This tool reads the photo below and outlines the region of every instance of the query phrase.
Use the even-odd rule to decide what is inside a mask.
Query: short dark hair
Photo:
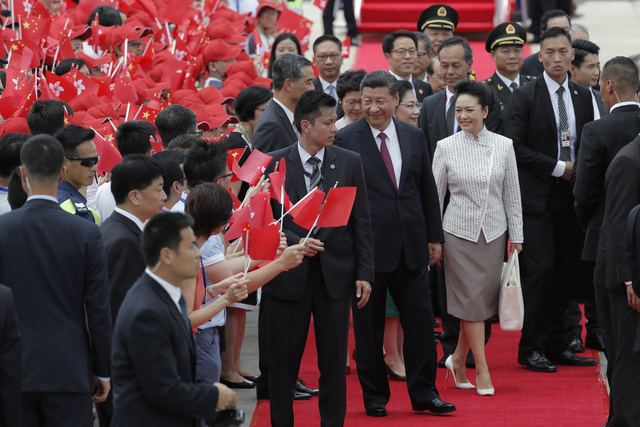
[[[65,156],[62,144],[56,139],[49,135],[37,135],[30,138],[24,143],[21,149],[20,154],[21,165],[26,168],[30,176],[39,181],[44,181],[57,180],[62,170]]]
[[[96,14],[98,15],[99,25],[108,27],[115,26],[119,26],[123,25],[122,19],[118,10],[110,6],[104,5],[100,5],[95,7],[89,16],[87,21],[87,25],[91,25],[95,18]]]
[[[399,30],[392,33],[388,34],[383,38],[382,45],[382,49],[383,53],[388,53],[390,54],[394,44],[395,40],[402,37],[406,37],[412,39],[416,48],[417,48],[417,39],[414,33],[410,31],[406,30]]]
[[[463,79],[458,81],[455,85],[456,98],[461,95],[466,94],[476,98],[482,109],[486,107],[491,107],[493,104],[493,91],[487,86],[485,84],[468,79]]]
[[[570,45],[572,42],[571,37],[569,33],[562,28],[558,27],[552,27],[545,31],[540,37],[539,43],[541,50],[543,45],[544,41],[551,38],[566,37]]]
[[[175,182],[185,177],[183,170],[179,165],[185,163],[186,155],[182,152],[178,150],[165,150],[153,155],[153,158],[157,160],[161,166],[162,170],[163,184],[163,189],[168,198],[172,186]]]
[[[271,47],[270,62],[268,63],[273,64],[276,59],[276,49],[279,43],[285,40],[289,40],[293,41],[297,48],[298,55],[302,55],[302,51],[300,43],[298,39],[294,34],[290,33],[282,33],[275,39]],[[272,67],[269,67],[268,72],[268,78],[272,78]]]
[[[301,125],[302,120],[306,120],[315,125],[315,119],[323,114],[322,111],[323,108],[329,108],[333,109],[336,105],[336,101],[332,96],[320,91],[308,91],[303,93],[294,110],[294,123],[299,132],[302,132]]]
[[[566,17],[569,23],[569,26],[571,26],[571,20],[569,15],[564,11],[560,9],[553,9],[545,12],[542,16],[540,22],[540,28],[543,33],[548,30],[547,26],[550,19],[558,17]]]
[[[20,168],[16,167],[10,176],[8,183],[8,190],[7,199],[10,206],[12,210],[16,210],[25,204],[28,197],[27,193],[23,190],[22,184]]]
[[[435,61],[439,61],[438,57],[436,56],[429,61],[426,72],[429,77],[433,76],[435,71],[434,68]]]
[[[204,142],[201,137],[194,135],[188,134],[184,134],[186,135],[181,135],[171,140],[166,150],[176,150],[180,151],[186,155],[193,148],[197,146],[203,146]]]
[[[149,122],[142,120],[125,121],[117,127],[117,131],[115,135],[116,144],[119,151],[123,157],[129,154],[147,154],[152,148],[150,141],[150,137],[156,134],[156,129],[154,125]]]
[[[392,83],[392,90],[393,92],[398,94],[400,102],[401,101],[403,97],[406,93],[410,92],[414,92],[410,82],[406,80],[396,80],[396,81]]]
[[[185,206],[185,212],[193,217],[194,223],[193,227],[194,233],[197,237],[208,237],[212,235],[215,230],[227,224],[232,216],[233,206],[233,202],[228,190],[216,183],[204,183],[199,185],[192,190],[187,199]]]
[[[464,60],[467,62],[473,59],[473,52],[471,47],[469,43],[465,40],[459,37],[453,37],[443,41],[439,47],[437,51],[437,55],[438,59],[441,51],[446,48],[458,45],[462,46],[464,51]]]
[[[210,182],[215,182],[224,172],[227,165],[226,161],[227,155],[227,147],[225,142],[213,144],[205,144],[192,148],[187,155],[184,168],[188,188],[192,189],[201,183]]]
[[[233,106],[238,118],[242,122],[246,122],[255,119],[255,110],[261,105],[272,99],[273,93],[268,89],[261,86],[251,86],[242,90],[236,97]]]
[[[273,84],[274,90],[278,91],[282,89],[286,80],[288,79],[297,82],[303,77],[303,68],[307,66],[311,66],[311,62],[306,58],[300,55],[288,54],[284,54],[275,60],[269,67],[272,68]]]
[[[413,32],[416,37],[418,43],[421,39],[425,44],[427,55],[431,52],[431,41],[429,37],[423,32],[417,31]]]
[[[176,104],[172,104],[160,112],[155,119],[155,123],[162,142],[163,147],[166,149],[171,141],[178,136],[188,134],[196,129],[197,121],[197,115],[191,110],[183,106]]]
[[[347,92],[354,91],[360,91],[360,84],[363,78],[367,74],[364,69],[359,69],[357,70],[348,70],[341,74],[340,75],[336,83],[336,93],[339,99],[342,100]]]
[[[142,237],[142,249],[145,260],[147,266],[153,268],[158,264],[160,258],[160,254],[163,248],[168,248],[178,252],[182,239],[181,231],[193,225],[193,219],[188,215],[180,213],[159,213],[155,215],[149,220],[145,226]]]
[[[62,144],[65,152],[65,156],[78,156],[77,146],[87,141],[92,141],[95,137],[95,132],[91,129],[87,129],[78,125],[71,124],[57,130],[53,136]]]
[[[8,178],[16,167],[20,166],[20,150],[25,141],[29,139],[31,135],[24,133],[10,133],[0,137],[0,177]]]
[[[64,118],[65,108],[69,115],[73,116],[73,109],[64,101],[49,99],[35,101],[27,117],[27,122],[31,135],[43,134],[52,135],[59,129],[65,126]]]
[[[572,46],[574,49],[575,55],[572,61],[572,65],[575,67],[580,68],[585,59],[587,54],[593,54],[598,55],[600,48],[594,43],[587,40],[572,40]]]
[[[636,93],[640,88],[640,82],[637,64],[630,58],[622,56],[616,56],[605,63],[601,73],[601,81],[604,75],[607,79],[613,81],[618,88],[618,89],[628,94]]]
[[[150,186],[155,179],[162,176],[162,168],[159,162],[151,157],[140,154],[131,154],[124,157],[122,162],[113,167],[111,181],[111,191],[114,197],[116,204],[120,205],[126,202],[129,193],[133,190],[143,190]]]
[[[314,54],[316,53],[318,45],[326,41],[331,41],[335,43],[340,51],[342,48],[342,42],[335,36],[331,34],[324,34],[316,39],[313,44],[313,48],[312,49]]]
[[[377,70],[369,73],[364,76],[360,84],[360,91],[362,92],[365,87],[374,88],[379,88],[386,87],[389,91],[389,95],[394,95],[393,90],[391,86],[396,79],[388,72],[383,70]]]
[[[84,60],[77,58],[68,58],[61,61],[56,65],[55,72],[56,76],[62,76],[68,72],[73,68],[79,69],[83,66],[87,66]]]

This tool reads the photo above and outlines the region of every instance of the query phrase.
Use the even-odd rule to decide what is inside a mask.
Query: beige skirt
[[[504,259],[506,233],[488,244],[482,231],[477,243],[457,237],[445,231],[444,260],[445,278],[446,282],[447,310],[449,314],[467,321],[484,321],[497,313],[500,282],[502,266]]]

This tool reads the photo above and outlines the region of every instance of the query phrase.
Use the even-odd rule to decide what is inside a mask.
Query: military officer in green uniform
[[[486,51],[490,53],[496,65],[496,70],[493,76],[481,82],[488,85],[494,92],[501,106],[502,114],[504,120],[508,108],[511,95],[515,89],[531,81],[536,79],[536,77],[520,75],[520,70],[523,64],[523,48],[526,38],[526,32],[518,23],[506,22],[495,27],[486,39]]]

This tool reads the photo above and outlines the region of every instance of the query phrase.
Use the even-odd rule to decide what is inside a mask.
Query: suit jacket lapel
[[[335,153],[331,147],[327,147],[325,150],[323,164],[323,172],[324,186],[323,190],[326,194],[335,184],[339,165],[338,159]]]
[[[285,186],[289,193],[289,185],[293,186],[297,197],[290,199],[294,204],[307,194],[306,183],[304,177],[304,171],[299,154],[297,144],[294,144],[288,148],[289,152],[286,157],[287,174]],[[290,192],[289,195],[291,197]]]
[[[446,89],[437,94],[439,98],[436,103],[435,112],[435,120],[438,127],[438,134],[448,136],[450,135],[447,129],[446,120]],[[437,141],[433,141],[434,148],[436,147]]]
[[[412,148],[411,144],[406,141],[402,140],[401,134],[403,137],[406,133],[405,129],[407,125],[404,123],[394,119],[394,121],[396,128],[396,134],[398,138],[398,143],[400,148],[402,160],[402,166],[400,176],[400,181],[398,184],[398,189],[402,188],[408,174],[409,166],[411,159],[412,152],[411,149]]]
[[[545,82],[543,77],[535,81],[538,86],[536,91],[540,101],[543,105],[551,126],[555,135],[558,132],[556,122],[554,111],[550,96],[548,87]]]
[[[285,128],[286,128],[289,135],[294,141],[298,141],[294,130],[293,129],[292,124],[289,120],[286,113],[283,109],[279,104],[275,102],[271,102],[270,105],[273,105],[274,110],[280,117],[282,121]]]
[[[504,103],[508,105],[510,101],[511,91],[504,83],[496,73],[494,73],[493,78],[495,82],[496,94]]]
[[[376,142],[371,131],[368,123],[364,120],[360,120],[352,125],[357,126],[355,130],[359,135],[357,139],[373,163],[379,171],[380,174],[395,192],[396,191],[395,187],[382,158],[380,151],[377,146]]]
[[[111,216],[113,220],[121,223],[127,227],[130,231],[136,235],[139,240],[141,240],[142,230],[131,220],[118,212],[114,212]]]

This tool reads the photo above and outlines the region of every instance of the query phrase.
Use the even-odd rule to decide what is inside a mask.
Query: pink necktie
[[[381,142],[380,149],[383,160],[396,189],[397,191],[398,186],[397,186],[395,174],[393,166],[389,152],[386,142],[386,137],[387,137],[385,133],[381,132],[379,135]]]

